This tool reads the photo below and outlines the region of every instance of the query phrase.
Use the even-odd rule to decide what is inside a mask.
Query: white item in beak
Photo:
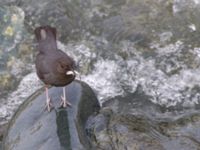
[[[72,71],[68,71],[67,70],[66,75],[74,75],[74,72]]]

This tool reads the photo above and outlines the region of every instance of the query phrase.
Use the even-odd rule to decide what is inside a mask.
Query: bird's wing
[[[72,67],[72,69],[75,69],[75,61],[69,56],[64,52],[58,49],[59,50],[57,50],[59,54],[61,59],[63,59],[61,60],[67,62],[65,63]]]
[[[38,54],[36,58],[36,67],[37,73],[40,79],[44,80],[46,75],[47,75],[52,71],[50,69],[52,68],[47,66],[49,65],[48,60],[46,56],[42,54]]]

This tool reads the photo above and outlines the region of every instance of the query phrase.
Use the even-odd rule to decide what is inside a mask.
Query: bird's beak
[[[81,81],[81,78],[80,73],[79,73],[75,70],[71,71],[67,71],[66,74],[66,75],[70,75],[77,76],[80,78]]]
[[[66,75],[74,75],[74,72],[72,71],[68,71],[67,70]]]

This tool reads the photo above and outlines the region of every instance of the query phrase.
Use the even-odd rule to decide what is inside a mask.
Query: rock
[[[75,39],[80,38],[79,36],[81,35],[80,30],[84,27],[87,22],[85,24],[84,8],[89,6],[87,5],[89,5],[87,1],[81,2],[83,1],[72,3],[74,2],[69,1],[61,2],[62,1],[48,0],[50,1],[44,0],[39,0],[32,2],[34,1],[28,0],[23,0],[17,5],[24,10],[25,14],[25,22],[28,29],[32,32],[33,29],[39,26],[48,24],[52,26],[55,26],[58,30],[62,31],[60,37],[61,35],[61,39],[65,39],[67,42],[69,39]],[[69,36],[64,36],[67,35]]]
[[[15,46],[22,40],[23,30],[24,13],[22,9],[18,7],[14,6],[6,6],[2,7],[1,5],[0,10],[1,25],[0,28],[0,49],[4,51],[4,52],[8,52],[12,50],[14,50]]]
[[[99,103],[90,87],[86,84],[78,81],[73,81],[70,85],[66,86],[67,99],[71,102],[72,106],[65,109],[63,108],[59,108],[60,102],[60,97],[62,94],[62,88],[56,87],[50,88],[49,92],[52,102],[55,107],[51,112],[47,112],[44,108],[45,108],[45,95],[43,90],[39,90],[27,99],[19,108],[11,120],[8,126],[8,129],[3,142],[3,146],[4,150],[43,150],[61,150],[65,149],[74,150],[88,150],[92,147],[90,143],[86,137],[86,133],[84,128],[87,118],[91,115],[99,110]]]
[[[25,37],[28,38],[26,30],[24,27],[24,19],[25,15],[23,10],[20,8],[16,6],[11,6],[1,5],[0,3],[0,18],[1,22],[0,29],[0,101],[2,102],[3,97],[7,96],[12,90],[14,90],[17,85],[21,79],[25,74],[32,69],[30,66],[26,65],[29,61],[24,61],[25,59],[19,59],[22,58],[24,58],[25,54],[22,56],[18,50],[23,49],[20,45],[22,41]],[[20,58],[18,56],[18,52],[20,56]]]
[[[2,96],[6,94],[8,90],[14,89],[13,88],[16,82],[12,75],[11,74],[10,75],[7,71],[3,72],[4,71],[0,72],[0,96]]]
[[[1,142],[0,143],[2,143],[3,140],[4,133],[6,132],[6,129],[7,129],[8,125],[7,123],[4,124],[3,125],[0,125],[0,140]],[[1,144],[0,145],[1,145]],[[1,147],[1,146],[0,146]]]
[[[177,111],[164,111],[164,109],[148,101],[148,97],[144,97],[144,93],[140,95],[136,92],[135,94],[131,95],[132,100],[130,97],[116,98],[111,100],[104,103],[100,113],[96,115],[89,118],[86,124],[86,128],[87,134],[96,150],[160,150],[198,150],[200,146],[200,140],[199,142],[200,132],[200,116],[199,112],[192,111],[188,112],[182,112],[178,113]]]
[[[2,146],[2,142],[5,131],[6,133],[7,125],[9,124],[2,124],[4,125],[0,125],[0,150],[3,150]]]
[[[107,109],[103,109],[100,114],[99,114],[92,119],[92,121],[88,120],[87,128],[89,133],[91,133],[89,135],[93,144],[96,148],[98,150],[138,150],[142,149],[147,150],[164,150],[164,149],[160,142],[155,138],[154,137],[147,134],[151,128],[151,124],[141,116],[127,115],[128,114],[120,115],[117,113],[113,113],[111,110]]]
[[[3,150],[2,145],[3,136],[6,131],[7,127],[7,124],[2,124],[4,125],[0,125],[0,150]]]

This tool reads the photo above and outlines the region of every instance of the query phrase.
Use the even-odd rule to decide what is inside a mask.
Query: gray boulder
[[[59,108],[60,102],[60,97],[62,94],[62,88],[55,87],[49,88],[49,94],[51,98],[54,108],[49,113],[45,108],[45,95],[43,89],[36,92],[25,101],[19,108],[11,120],[9,124],[8,129],[3,142],[3,149],[6,150],[85,150],[92,149],[91,145],[87,138],[84,126],[87,119],[91,115],[98,111],[100,107],[97,99],[91,88],[87,84],[77,81],[73,81],[70,85],[66,86],[67,99],[71,102],[72,106],[67,108]]]

